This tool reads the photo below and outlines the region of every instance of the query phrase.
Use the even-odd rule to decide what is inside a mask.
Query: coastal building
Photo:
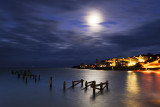
[[[99,67],[110,67],[110,62],[105,61],[107,60],[102,60],[98,66]]]
[[[143,55],[139,55],[139,56],[130,57],[124,58],[116,58],[110,59],[103,61],[100,62],[98,66],[99,67],[108,67],[123,66],[133,66],[137,64],[137,63],[146,62],[144,61],[148,60],[148,56]]]
[[[81,63],[80,68],[83,68],[84,69],[89,67],[90,66],[86,64],[82,64]]]
[[[116,58],[113,58],[111,63],[110,66],[114,66],[112,67],[116,66]]]
[[[134,56],[134,57],[129,58],[128,63],[129,61],[128,66],[132,66],[137,65],[135,64],[139,62],[139,61],[138,57]]]
[[[128,66],[128,61],[124,61],[122,60],[117,62],[116,63],[117,68],[118,67],[123,66],[123,67]]]
[[[115,58],[111,59],[103,60],[99,62],[98,63],[98,59],[96,59],[96,63],[94,64],[86,65],[88,64],[82,64],[79,66],[76,67],[84,69],[87,68],[95,68],[99,67],[100,68],[107,68],[107,66],[110,70],[112,68],[113,70],[114,66],[116,68],[120,68],[121,70],[121,67],[128,67],[133,68],[133,66],[135,67],[150,68],[158,68],[159,70],[160,66],[160,54],[153,55],[151,54],[145,54],[147,55],[142,55],[130,57],[124,58]]]

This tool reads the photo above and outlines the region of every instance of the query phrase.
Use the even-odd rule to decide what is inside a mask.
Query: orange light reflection
[[[159,64],[160,59],[157,60],[150,63],[144,64],[146,63],[141,63],[143,69],[144,68],[160,68],[160,62]]]
[[[137,72],[141,72],[145,74],[149,74],[153,73],[159,75],[160,75],[160,70],[143,70],[145,71],[141,70],[137,70]]]

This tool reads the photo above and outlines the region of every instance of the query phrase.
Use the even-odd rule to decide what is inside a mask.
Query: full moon
[[[93,12],[89,12],[86,18],[87,24],[90,26],[94,26],[99,25],[99,23],[103,22],[102,16],[99,12],[95,11],[91,11]]]

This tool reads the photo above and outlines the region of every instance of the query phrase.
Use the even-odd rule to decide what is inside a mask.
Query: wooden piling
[[[100,86],[100,90],[103,90],[103,83],[101,81]]]
[[[19,80],[20,77],[20,74],[18,72],[17,76]]]
[[[83,86],[83,81],[85,80],[81,79],[81,86]]]
[[[86,80],[85,82],[85,87],[87,87],[87,83],[88,84]]]
[[[26,84],[28,81],[26,76],[26,78]]]
[[[52,77],[50,77],[50,88],[52,88]]]
[[[87,88],[87,87],[92,85],[93,82],[95,82],[95,81],[91,81],[87,82],[86,80],[85,84],[85,88]]]
[[[74,87],[74,81],[72,81],[72,87]]]
[[[108,91],[108,84],[109,84],[107,80],[106,82],[106,88]]]
[[[66,82],[64,80],[63,85],[63,89],[67,88],[66,87]]]
[[[26,71],[24,71],[24,75],[26,76]]]
[[[93,89],[93,93],[95,93],[96,86],[95,88],[96,81],[95,83],[95,81],[91,83],[93,84],[91,85]]]
[[[83,86],[83,82],[84,80],[82,78],[81,80],[73,81],[72,82],[72,87],[73,87],[81,83],[81,86]]]
[[[35,83],[37,81],[36,76],[35,74]]]
[[[93,92],[95,92],[96,89],[100,90],[101,92],[105,87],[108,91],[108,83],[109,85],[108,81],[107,81],[103,83],[101,82],[100,84],[96,84],[95,80],[94,82],[93,80],[91,87],[93,88]]]

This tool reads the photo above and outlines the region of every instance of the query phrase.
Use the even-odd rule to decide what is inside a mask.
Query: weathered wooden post
[[[94,94],[95,92],[96,87],[95,86],[96,82],[94,81],[93,80],[91,87],[92,85],[93,91]]]
[[[72,81],[72,87],[74,87],[74,81]]]
[[[52,77],[50,77],[50,88],[52,88]]]
[[[106,88],[108,91],[108,84],[109,84],[107,80],[106,82]]]
[[[85,80],[81,79],[81,86],[83,86],[83,81]]]
[[[36,76],[35,74],[35,83],[37,81]]]
[[[85,82],[85,86],[87,89],[87,84],[88,84],[86,80]]]
[[[26,85],[28,81],[27,78],[26,76],[26,78]]]
[[[17,76],[19,80],[20,77],[20,74],[18,72]]]
[[[95,86],[96,85],[96,81],[94,81]]]
[[[64,80],[63,85],[63,89],[67,88],[66,87],[66,82]]]
[[[24,75],[26,76],[26,71],[24,71]]]
[[[101,81],[100,85],[100,89],[102,92],[103,88],[103,83]]]
[[[40,81],[40,74],[38,78]]]

